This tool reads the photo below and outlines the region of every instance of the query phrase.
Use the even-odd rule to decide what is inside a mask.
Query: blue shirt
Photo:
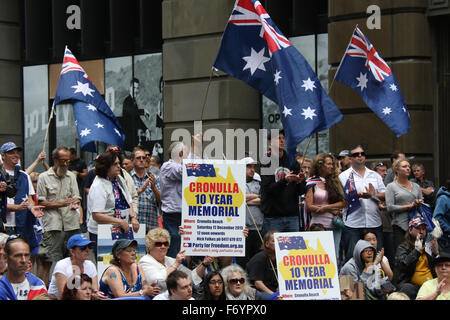
[[[164,213],[177,213],[181,212],[182,202],[182,177],[183,169],[182,165],[177,163],[171,159],[161,166],[159,178],[160,180],[161,200],[162,204],[161,208]]]

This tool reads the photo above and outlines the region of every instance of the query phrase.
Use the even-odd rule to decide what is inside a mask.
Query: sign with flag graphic
[[[255,0],[237,0],[225,30],[217,57],[213,65],[228,74],[245,82],[279,105],[289,155],[292,162],[298,144],[312,134],[327,129],[344,118],[341,113],[322,87],[316,75],[304,58],[281,32],[274,23],[259,1]]]
[[[120,124],[113,113],[91,81],[88,76],[69,49],[66,46],[62,67],[53,105],[55,106],[62,101],[70,100],[73,106],[75,121],[81,148],[86,151],[96,152],[96,147],[95,142],[100,141],[112,145],[116,145],[122,147],[125,137],[124,133]]]
[[[312,232],[303,232],[274,233],[276,264],[280,294],[284,300],[322,300],[329,299],[336,300],[340,299],[340,291],[337,266],[336,253],[332,231],[328,231]]]
[[[383,121],[398,137],[408,132],[410,127],[410,120],[408,110],[403,97],[399,86],[391,70],[388,65],[381,57],[367,38],[357,26],[346,51],[335,76],[335,80],[342,82],[355,90],[363,99],[370,109],[378,115]]]
[[[192,176],[203,177],[215,177],[216,175],[215,169],[213,164],[204,164],[188,163],[190,164],[186,164],[186,168],[187,174],[188,177]]]

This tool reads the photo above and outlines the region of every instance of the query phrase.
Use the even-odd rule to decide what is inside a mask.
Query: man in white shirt
[[[361,233],[364,229],[370,230],[376,234],[378,242],[377,252],[383,247],[382,224],[378,202],[380,200],[384,200],[384,196],[386,188],[382,180],[381,176],[374,171],[369,169],[365,165],[366,159],[364,150],[362,146],[358,145],[350,151],[351,161],[351,167],[340,174],[339,179],[344,187],[352,172],[360,204],[360,208],[347,215],[348,208],[343,209],[343,218],[345,225],[342,236],[341,242],[343,246],[345,257],[344,263],[352,257],[355,244],[360,239]]]

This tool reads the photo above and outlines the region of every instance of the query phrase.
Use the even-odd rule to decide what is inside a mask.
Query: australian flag
[[[348,205],[347,209],[347,213],[346,218],[350,214],[359,209],[361,206],[354,181],[353,172],[351,172],[348,179],[345,184],[344,189],[345,200],[346,200]]]
[[[69,100],[73,105],[74,116],[81,148],[86,151],[96,152],[95,142],[100,141],[112,145],[116,145],[122,147],[125,137],[124,132],[115,116],[91,81],[70,50],[66,47],[58,85],[54,101],[54,106],[62,101]]]
[[[276,238],[278,239],[277,240],[280,250],[305,250],[307,249],[306,244],[302,236],[293,236],[289,237],[281,236]]]
[[[357,26],[335,76],[335,79],[353,88],[363,99],[370,109],[372,109],[398,137],[408,132],[410,127],[410,120],[408,110],[404,100],[399,86],[390,68],[377,52],[374,47]]]
[[[214,67],[245,82],[279,105],[288,151],[292,162],[297,145],[306,138],[314,133],[328,128],[340,121],[344,117],[322,87],[316,75],[304,58],[281,32],[274,23],[259,1],[255,0],[237,0],[225,30],[217,57],[214,63]]]
[[[188,176],[205,177],[216,177],[216,173],[213,164],[198,164],[193,163],[189,164],[186,164],[186,168],[187,174]]]

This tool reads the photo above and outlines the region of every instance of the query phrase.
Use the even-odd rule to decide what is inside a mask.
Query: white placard
[[[322,231],[320,232],[300,232],[278,233],[274,233],[275,246],[280,294],[285,300],[340,300],[340,291],[333,236],[332,231]]]
[[[182,225],[185,232],[181,240],[181,246],[187,256],[245,256],[245,239],[243,233],[246,212],[245,208],[246,176],[245,164],[241,161],[205,160],[196,160],[183,159],[183,175],[182,192],[183,196],[182,209]]]

